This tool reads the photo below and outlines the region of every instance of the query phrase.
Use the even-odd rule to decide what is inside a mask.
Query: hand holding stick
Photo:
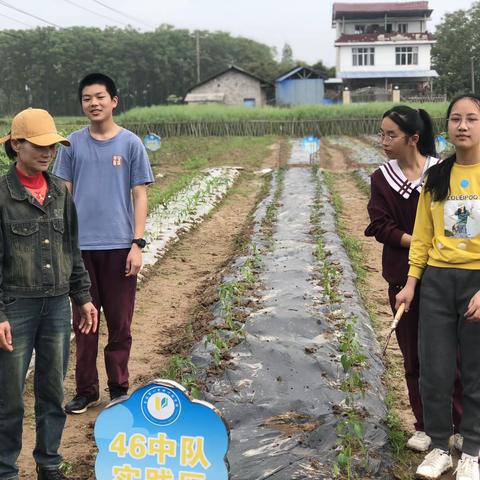
[[[399,307],[395,315],[390,328],[390,332],[389,333],[384,347],[382,352],[382,356],[385,356],[386,351],[390,340],[392,335],[398,324],[405,310],[405,303],[402,303]]]

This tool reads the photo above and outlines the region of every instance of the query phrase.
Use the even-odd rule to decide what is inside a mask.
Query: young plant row
[[[257,244],[252,242],[239,248],[247,254],[241,266],[233,279],[222,282],[218,288],[218,300],[221,316],[220,321],[214,321],[210,331],[204,338],[202,348],[206,352],[210,352],[207,364],[216,369],[221,368],[222,364],[228,357],[228,351],[245,337],[244,323],[246,316],[242,305],[247,296],[253,297],[256,292],[256,285],[258,281],[258,275],[263,265],[261,249]],[[190,357],[183,355],[173,355],[169,360],[165,369],[161,372],[161,376],[175,380],[181,384],[196,398],[200,398],[200,386],[208,367],[198,366]],[[267,182],[262,195],[266,195],[268,191]],[[194,336],[192,330],[191,334],[192,340]],[[190,324],[190,329],[194,328]]]
[[[359,395],[363,395],[365,388],[362,371],[365,367],[366,358],[361,347],[355,326],[357,319],[353,316],[347,317],[338,305],[341,301],[337,289],[341,274],[336,266],[330,259],[330,253],[325,248],[323,237],[323,232],[320,227],[322,191],[321,182],[318,169],[314,168],[313,175],[316,189],[314,207],[312,213],[313,234],[316,242],[314,253],[318,263],[319,280],[323,289],[323,300],[325,304],[330,304],[336,308],[330,315],[330,319],[335,322],[335,328],[341,332],[338,339],[339,344],[338,349],[344,376],[340,384],[340,388],[345,395],[345,400],[334,409],[341,417],[336,427],[337,439],[337,450],[336,461],[332,468],[332,473],[335,478],[357,479],[365,470],[365,449],[363,421],[363,412],[356,400]]]
[[[216,206],[226,194],[235,181],[239,174],[238,170],[227,168],[215,168],[207,170],[204,174],[194,177],[187,187],[175,193],[167,203],[157,205],[148,216],[145,235],[148,245],[145,251],[144,260],[144,266],[149,266],[155,263],[159,257],[164,254],[169,244],[177,240],[180,232],[188,231]]]
[[[262,259],[259,248],[252,242],[247,247],[248,254],[237,274],[235,279],[221,283],[218,290],[221,318],[221,322],[215,324],[204,338],[203,347],[210,352],[211,359],[208,363],[215,369],[221,368],[224,361],[228,359],[228,351],[245,337],[244,324],[246,316],[242,308],[242,300],[246,297],[254,294],[259,272],[262,267]],[[208,367],[198,366],[189,356],[177,354],[171,357],[159,376],[175,380],[186,388],[192,397],[201,398],[201,386]],[[194,335],[191,323],[189,327],[192,340]]]
[[[242,300],[248,295],[253,294],[255,286],[258,280],[258,274],[262,266],[262,258],[259,249],[256,244],[252,243],[248,246],[249,254],[240,269],[235,279],[224,282],[220,285],[218,291],[222,323],[214,327],[205,338],[205,346],[206,348],[209,344],[212,348],[211,354],[214,367],[220,367],[223,361],[228,359],[228,353],[231,348],[239,343],[245,336],[245,316],[242,307]]]
[[[385,379],[388,390],[386,398],[387,416],[385,420],[389,431],[389,440],[395,460],[395,475],[402,479],[410,479],[413,466],[417,461],[411,451],[406,448],[407,433],[401,419],[397,415],[394,410],[395,404],[397,400],[392,385],[398,381],[398,376],[395,368],[390,361],[386,365],[386,375]],[[364,168],[352,173],[352,177],[360,190],[364,192],[366,196],[370,196],[370,183],[368,173]],[[365,304],[374,325],[376,324],[375,312],[366,300]],[[359,246],[357,251],[361,252],[361,246]],[[403,364],[398,367],[403,369]],[[363,288],[360,284],[360,292]]]
[[[356,395],[365,393],[365,383],[362,376],[362,371],[365,366],[365,356],[355,331],[356,318],[352,316],[343,322],[343,331],[340,337],[339,349],[341,353],[340,361],[345,375],[340,388],[345,394],[345,399],[338,411],[342,417],[336,428],[340,450],[337,456],[337,460],[333,467],[333,473],[336,478],[346,474],[347,479],[359,478],[361,471],[367,469],[366,458],[366,449],[364,441],[364,431],[362,419],[362,410],[356,405]]]
[[[223,361],[228,359],[228,352],[231,347],[239,343],[245,337],[244,322],[240,305],[242,299],[246,297],[248,293],[253,294],[257,280],[257,276],[262,266],[262,255],[261,250],[270,250],[273,245],[273,233],[284,185],[285,168],[281,168],[275,175],[275,189],[265,209],[265,213],[260,224],[263,240],[265,247],[261,248],[254,243],[249,244],[248,255],[239,271],[236,279],[222,283],[219,287],[219,299],[223,323],[212,330],[206,337],[205,346],[209,345],[213,348],[211,353],[214,366],[219,368]]]
[[[272,197],[266,208],[265,214],[261,222],[261,228],[263,237],[267,243],[267,247],[270,251],[273,247],[273,240],[274,226],[276,221],[281,198],[284,188],[284,180],[286,167],[281,167],[278,171],[275,178],[276,182],[274,192]]]

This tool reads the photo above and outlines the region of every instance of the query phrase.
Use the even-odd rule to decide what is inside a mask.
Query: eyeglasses
[[[452,117],[448,118],[448,122],[454,125],[458,126],[464,122],[465,122],[466,125],[473,125],[476,121],[477,123],[479,119],[475,117],[465,117],[465,118],[458,116],[460,117]]]
[[[377,135],[377,139],[379,143],[390,145],[392,143],[397,139],[404,138],[408,137],[406,136],[397,136],[387,135],[383,132],[378,132]]]

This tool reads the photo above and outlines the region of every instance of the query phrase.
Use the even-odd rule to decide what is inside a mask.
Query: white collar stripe
[[[425,173],[429,167],[439,162],[439,159],[432,157],[427,157],[421,177],[412,182],[407,179],[398,164],[397,160],[390,160],[386,162],[379,167],[385,179],[392,189],[399,193],[404,199],[409,199],[414,190],[420,192],[423,185]]]
[[[389,162],[388,162],[383,165],[379,168],[383,168],[386,170],[383,175],[388,174],[393,182],[399,187],[403,185],[405,177],[402,179],[395,171],[395,165],[393,165]]]

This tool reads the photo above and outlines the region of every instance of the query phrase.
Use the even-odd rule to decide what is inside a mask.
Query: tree
[[[329,67],[325,66],[321,59],[319,61],[312,65],[310,67],[319,73],[322,74],[327,78],[334,78],[336,74],[336,70],[335,67]]]
[[[0,115],[11,115],[28,106],[48,109],[53,115],[79,115],[81,111],[77,91],[78,81],[87,74],[98,71],[111,75],[118,85],[120,99],[118,111],[123,111],[132,107],[166,103],[178,97],[183,98],[187,90],[197,83],[196,72],[196,33],[183,29],[177,29],[170,25],[160,25],[156,30],[142,33],[129,27],[123,29],[111,27],[105,29],[86,27],[73,27],[61,29],[42,27],[26,30],[0,30]],[[200,31],[201,72],[203,80],[233,64],[269,82],[294,65],[292,49],[287,43],[283,49],[282,62],[276,62],[274,49],[269,46],[244,37],[234,37],[226,32]]]
[[[439,79],[435,83],[435,89],[446,92],[450,97],[459,93],[471,91],[472,87],[471,70],[473,64],[475,76],[478,76],[480,69],[480,47],[478,47],[480,38],[480,3],[478,2],[468,10],[460,10],[446,15],[441,24],[437,26],[436,35],[437,42],[432,49],[432,64],[439,75]]]
[[[280,64],[280,68],[282,72],[283,73],[295,67],[296,63],[294,60],[293,55],[293,51],[291,47],[288,43],[285,43],[282,49],[282,52]]]

